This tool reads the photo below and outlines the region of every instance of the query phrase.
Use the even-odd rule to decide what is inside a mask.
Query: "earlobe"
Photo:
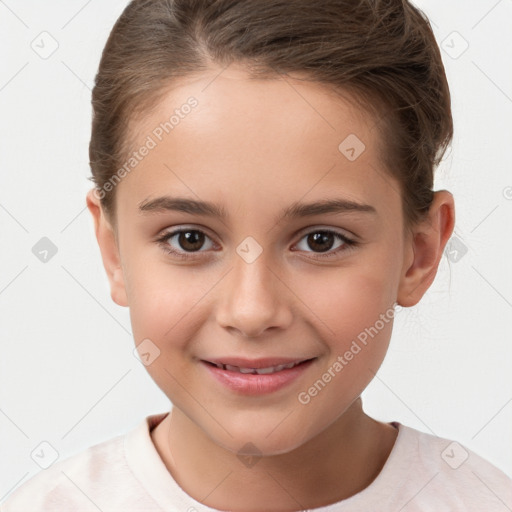
[[[445,247],[453,232],[455,221],[455,212],[453,196],[450,192],[443,190],[434,193],[434,198],[426,219],[415,227],[410,239],[407,243],[405,248],[408,258],[404,257],[404,265],[398,290],[397,303],[404,307],[414,306],[421,299],[433,282]]]
[[[105,269],[109,280],[112,300],[118,305],[127,307],[128,303],[124,279],[124,275],[121,263],[118,245],[116,239],[113,227],[106,217],[99,199],[95,193],[95,189],[91,189],[87,194],[86,199],[87,206],[93,218],[95,234],[99,247],[103,263]]]

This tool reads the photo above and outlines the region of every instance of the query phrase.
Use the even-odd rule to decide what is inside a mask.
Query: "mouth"
[[[256,366],[257,362],[253,362],[252,365],[242,366],[231,364],[225,364],[220,362],[204,361],[208,364],[223,370],[245,374],[250,374],[267,375],[276,373],[286,369],[290,369],[308,362],[315,358],[313,358],[303,360],[288,362],[288,363],[264,366]]]
[[[289,386],[307,372],[317,357],[304,359],[278,358],[269,358],[254,360],[235,358],[227,358],[208,360],[201,360],[201,363],[212,377],[225,388],[240,395],[261,395],[275,392]]]

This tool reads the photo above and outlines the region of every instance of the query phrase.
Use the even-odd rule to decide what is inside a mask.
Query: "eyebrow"
[[[308,203],[294,202],[282,211],[275,221],[276,223],[285,219],[302,218],[316,215],[355,212],[377,214],[376,210],[373,206],[344,199],[335,198],[333,199],[326,199]],[[139,212],[143,214],[148,213],[160,213],[168,211],[178,211],[197,215],[201,215],[226,220],[228,215],[225,209],[220,205],[205,201],[186,198],[163,196],[154,199],[142,201],[139,205]]]

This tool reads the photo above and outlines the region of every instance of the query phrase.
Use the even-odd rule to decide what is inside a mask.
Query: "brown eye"
[[[165,234],[156,241],[169,254],[185,259],[192,256],[195,253],[206,252],[199,250],[205,246],[205,241],[210,239],[205,233],[200,230],[188,228],[190,229],[181,229]],[[209,248],[213,247],[212,243]]]
[[[321,252],[325,252],[331,249],[334,244],[334,235],[329,232],[319,232],[307,235],[307,240],[308,246]]]
[[[334,256],[338,253],[346,251],[356,246],[357,242],[348,238],[344,235],[335,231],[326,229],[318,229],[318,230],[307,233],[301,240],[297,246],[303,243],[303,248],[298,250],[318,254],[317,258],[326,258]],[[339,245],[332,250],[335,245],[337,239],[340,243]],[[301,242],[305,239],[305,243]]]
[[[189,230],[187,231],[181,231],[177,233],[177,242],[181,248],[187,251],[196,251],[201,248],[204,243],[205,234],[196,230]]]

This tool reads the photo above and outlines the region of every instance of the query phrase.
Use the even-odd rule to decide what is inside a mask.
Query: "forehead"
[[[382,200],[383,188],[398,187],[382,168],[377,130],[373,130],[373,120],[347,93],[342,97],[325,85],[308,81],[297,75],[266,79],[253,79],[242,69],[230,67],[225,70],[212,70],[182,81],[164,94],[149,114],[132,125],[131,129],[136,136],[135,151],[150,142],[151,148],[119,186],[118,194],[142,201],[157,194],[173,192],[197,198],[204,196],[220,202],[234,194],[239,202],[232,206],[262,208],[261,198],[281,204],[285,197],[297,200],[308,194],[321,195],[329,191],[342,193],[344,197],[367,203]]]

